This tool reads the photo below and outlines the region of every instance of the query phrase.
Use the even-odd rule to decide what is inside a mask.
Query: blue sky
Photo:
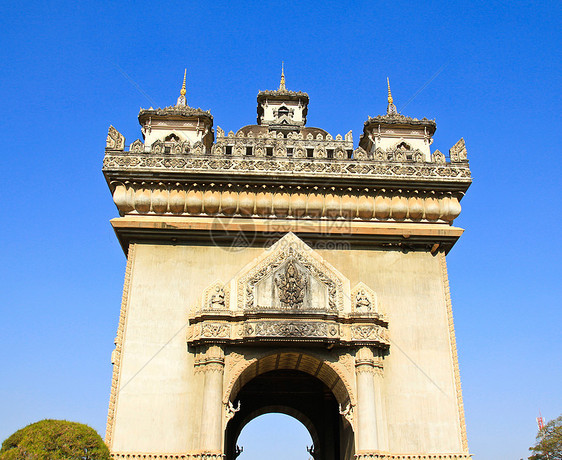
[[[462,203],[464,211],[455,223],[467,230],[448,257],[470,448],[476,460],[521,459],[534,440],[538,410],[549,420],[562,413],[560,239],[560,114],[561,104],[560,2],[259,2],[24,2],[4,4],[0,18],[1,93],[4,111],[0,132],[4,147],[0,162],[3,173],[0,349],[3,353],[0,386],[0,440],[26,424],[44,418],[64,418],[88,423],[104,434],[111,375],[110,355],[117,325],[125,260],[108,221],[117,214],[101,172],[107,126],[113,123],[131,142],[141,135],[136,118],[139,107],[171,105],[177,97],[184,67],[188,67],[188,104],[211,110],[216,124],[227,131],[254,122],[257,91],[277,88],[281,61],[285,61],[287,88],[310,93],[308,124],[343,134],[352,128],[356,145],[365,119],[386,111],[386,76],[390,77],[395,102],[405,115],[437,119],[434,147],[446,152],[461,136],[466,140],[474,182]],[[278,431],[286,419],[267,417],[246,428]],[[301,430],[294,422],[288,432],[294,434]],[[402,106],[430,81],[406,107]]]

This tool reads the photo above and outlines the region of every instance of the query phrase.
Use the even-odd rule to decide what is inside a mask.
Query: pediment
[[[236,287],[238,294],[237,304],[240,309],[247,311],[284,311],[288,310],[296,312],[319,311],[338,312],[350,309],[349,294],[349,280],[340,273],[309,246],[292,233],[288,233],[259,257],[246,266],[238,278]]]

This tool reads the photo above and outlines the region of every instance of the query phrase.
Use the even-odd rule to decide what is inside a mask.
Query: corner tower
[[[295,417],[307,427],[315,444],[310,453],[316,460],[432,459],[469,460],[446,261],[446,255],[464,231],[452,224],[461,211],[460,202],[472,181],[462,138],[446,155],[430,148],[436,122],[399,115],[389,90],[387,113],[366,120],[358,148],[354,148],[351,130],[344,137],[306,126],[308,94],[286,90],[283,70],[279,90],[258,93],[258,122],[227,133],[217,126],[214,139],[211,113],[189,107],[185,98],[185,80],[176,106],[141,111],[139,117],[145,141],[137,140],[127,148],[124,137],[110,126],[102,168],[120,215],[111,222],[128,260],[115,350],[106,439],[114,459],[234,460],[241,452],[236,440],[246,423],[266,412],[281,412]]]

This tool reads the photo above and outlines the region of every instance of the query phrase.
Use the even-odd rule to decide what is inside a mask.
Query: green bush
[[[24,427],[10,436],[3,442],[0,451],[0,460],[110,460],[110,454],[100,435],[92,428],[83,424],[60,420],[43,420]]]

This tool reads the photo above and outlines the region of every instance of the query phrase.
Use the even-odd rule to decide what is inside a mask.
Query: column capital
[[[382,375],[383,363],[383,359],[378,350],[374,350],[370,347],[365,346],[357,349],[355,359],[355,365],[357,373],[366,372],[375,373],[378,375]]]
[[[206,372],[223,372],[225,360],[223,347],[212,345],[203,348],[198,351],[195,358],[195,366],[196,370],[200,370]]]

